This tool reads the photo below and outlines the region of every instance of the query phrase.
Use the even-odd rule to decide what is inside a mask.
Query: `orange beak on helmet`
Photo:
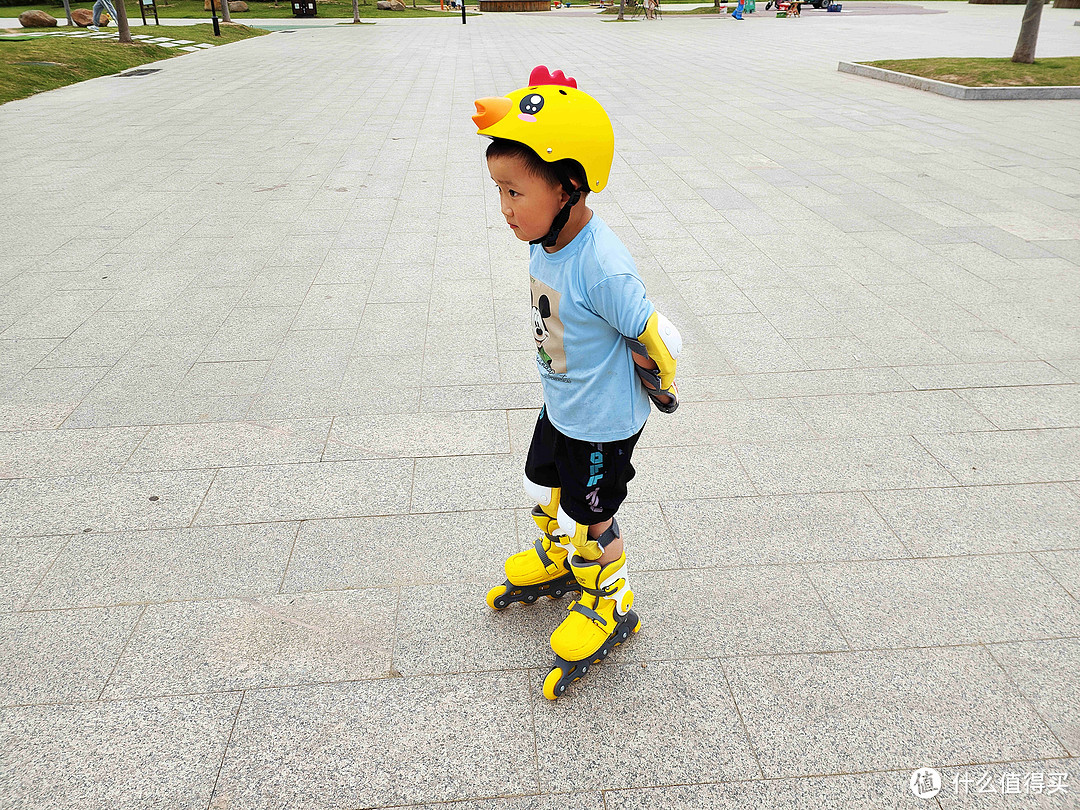
[[[483,130],[493,125],[504,118],[511,111],[512,101],[506,97],[489,97],[473,101],[478,113],[471,117],[478,129]]]

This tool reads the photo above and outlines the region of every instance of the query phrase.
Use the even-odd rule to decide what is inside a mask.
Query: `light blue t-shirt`
[[[650,401],[636,373],[631,352],[622,336],[638,338],[654,310],[629,251],[596,213],[568,245],[551,255],[538,245],[531,245],[530,260],[533,330],[548,420],[561,432],[575,439],[596,442],[611,442],[631,437],[641,430],[650,412]]]

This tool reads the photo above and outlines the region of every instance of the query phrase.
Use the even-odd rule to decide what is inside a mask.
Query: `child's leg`
[[[533,603],[542,595],[556,600],[567,593],[579,592],[580,588],[569,567],[568,558],[571,551],[567,537],[559,530],[558,513],[561,496],[557,471],[553,459],[553,428],[542,412],[538,419],[526,464],[524,489],[537,504],[531,515],[541,533],[530,549],[511,555],[504,563],[506,578],[504,583],[493,588],[487,593],[487,602],[491,608],[500,610],[515,602]]]

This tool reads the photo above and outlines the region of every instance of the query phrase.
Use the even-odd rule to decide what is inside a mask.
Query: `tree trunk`
[[[620,0],[618,16],[617,19],[620,21],[624,20],[625,4],[625,0]]]
[[[117,19],[118,37],[120,43],[132,44],[133,40],[131,36],[126,7],[124,0],[116,0],[115,7]]]
[[[64,0],[63,4],[64,6],[67,19],[67,25],[70,27],[74,27],[74,22],[71,15],[71,11],[70,4],[69,0]]]
[[[352,3],[354,15],[353,23],[360,23],[358,0],[352,0]]]
[[[1013,62],[1030,64],[1034,62],[1037,41],[1042,11],[1045,0],[1027,0],[1025,8],[1020,32],[1015,50],[1012,58]]]
[[[222,9],[222,21],[224,22],[231,23],[231,18],[229,6],[229,0],[220,0]]]

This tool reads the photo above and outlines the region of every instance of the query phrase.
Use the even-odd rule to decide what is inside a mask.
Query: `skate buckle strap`
[[[591,588],[586,586],[582,586],[582,591],[589,594],[599,597],[605,597],[609,598],[618,591],[623,580],[621,580],[605,588]]]
[[[595,611],[589,608],[584,606],[578,601],[571,605],[570,610],[577,612],[585,616],[602,628],[606,628],[606,623],[603,617]]]
[[[543,540],[546,536],[553,544],[558,542],[552,535],[545,533],[545,535],[537,538],[534,542],[534,547],[542,564],[546,567],[544,569],[561,568],[561,566],[554,562],[547,554],[543,546]]]

